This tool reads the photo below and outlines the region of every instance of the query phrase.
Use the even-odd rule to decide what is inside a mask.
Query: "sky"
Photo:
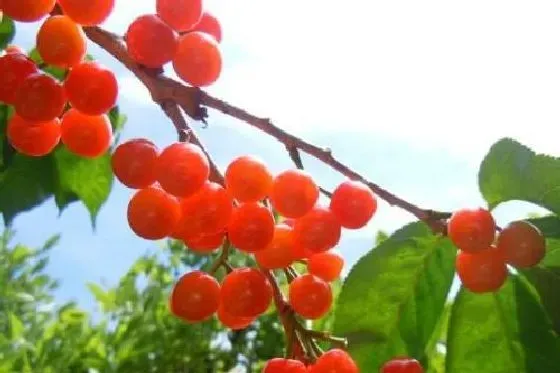
[[[281,0],[206,0],[206,6],[221,19],[224,35],[222,47],[224,66],[220,79],[207,91],[253,113],[271,118],[277,125],[316,144],[331,148],[337,158],[387,189],[423,207],[447,211],[484,205],[477,186],[477,168],[491,144],[503,137],[512,137],[538,151],[560,156],[556,129],[560,119],[560,49],[556,35],[560,35],[560,4],[556,1],[449,1]],[[75,202],[60,215],[52,200],[15,218],[16,242],[38,246],[53,234],[62,233],[60,244],[53,250],[48,272],[62,281],[57,296],[62,300],[76,300],[86,308],[94,304],[84,285],[89,281],[114,284],[140,254],[161,250],[157,243],[135,237],[126,222],[126,206],[133,192],[117,183],[99,215],[97,228],[93,231],[86,208]],[[208,129],[195,122],[191,123],[222,170],[236,155],[253,154],[264,159],[275,173],[293,166],[282,145],[245,124],[211,110]],[[119,104],[129,119],[121,138],[147,137],[162,148],[177,139],[173,127],[134,76],[91,42],[88,51],[114,71],[120,83]],[[362,231],[345,231],[338,249],[347,260],[346,270],[371,248],[377,229],[391,232],[414,219],[411,215],[382,201],[372,222]],[[135,16],[155,12],[154,0],[116,0],[115,11],[102,27],[122,35]],[[322,186],[332,189],[345,178],[309,157],[304,157],[306,168]],[[540,209],[525,203],[507,203],[494,211],[500,225]],[[31,49],[38,23],[19,25],[16,43]],[[167,72],[175,76],[168,65]]]

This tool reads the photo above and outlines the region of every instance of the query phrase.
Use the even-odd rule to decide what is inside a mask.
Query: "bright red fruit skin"
[[[38,70],[34,62],[25,55],[17,53],[11,53],[0,57],[0,101],[9,104],[14,104],[17,90],[27,77],[39,71]]]
[[[182,80],[195,87],[207,87],[217,81],[221,74],[222,68],[222,55],[217,41],[211,36],[202,32],[195,31],[182,35],[177,46],[177,51],[173,59],[173,69]]]
[[[334,252],[330,251],[328,252],[320,253],[312,255],[308,260],[307,265],[308,271],[309,273],[321,278],[327,282],[331,282],[339,278],[344,265],[344,259],[338,254]]]
[[[80,64],[71,69],[64,83],[65,92],[69,101],[72,106],[85,114],[92,115],[100,115],[106,113],[116,104],[118,93],[118,84],[115,75],[108,69],[97,62],[93,61],[88,61]]]
[[[203,4],[202,0],[157,0],[156,3],[157,14],[170,26],[177,31],[189,31],[200,21],[203,10]]]
[[[176,52],[177,44],[177,35],[173,30],[156,15],[144,15],[137,18],[129,27],[125,35],[125,40],[128,52],[132,58],[138,63],[147,67],[154,68],[159,68],[172,60]]]
[[[496,225],[491,213],[487,210],[480,208],[475,209],[463,209],[455,212],[448,221],[447,230],[448,236],[457,248],[465,252],[475,252],[486,249],[493,243],[495,236]]]
[[[360,372],[358,367],[350,355],[346,351],[339,349],[331,349],[323,354],[316,362],[311,371],[313,373],[358,373]]]
[[[305,274],[293,280],[289,286],[289,302],[295,312],[307,319],[318,319],[325,315],[329,310],[332,304],[332,291],[329,284],[320,278],[309,274]]]
[[[371,190],[363,183],[356,181],[347,180],[340,184],[333,192],[330,203],[330,209],[337,217],[343,227],[349,229],[358,229],[364,227],[371,219],[377,210],[377,201],[375,196]]]
[[[295,221],[293,233],[295,246],[301,247],[311,252],[316,253],[324,252],[334,247],[339,243],[341,236],[341,226],[336,216],[330,210],[316,204],[307,214]]]
[[[267,362],[264,368],[263,373],[306,373],[307,369],[305,365],[300,361],[291,359],[277,358],[273,358]]]
[[[505,256],[503,252],[495,247],[490,247],[484,250],[475,253],[459,252],[456,258],[456,271],[464,287],[474,293],[480,293],[493,292],[497,290],[503,285],[507,278],[508,273],[505,261]]]
[[[211,13],[207,11],[204,11],[200,20],[197,25],[193,29],[193,31],[198,31],[206,33],[214,37],[219,44],[222,40],[222,30],[221,25],[216,16]]]
[[[216,279],[208,274],[198,270],[183,275],[175,285],[172,292],[170,300],[170,307],[173,314],[183,320],[190,323],[204,321],[213,315],[218,309],[219,304],[220,286]]]
[[[507,263],[517,268],[528,268],[536,265],[545,257],[546,251],[546,245],[545,238],[537,227],[526,221],[514,221],[509,224],[499,233],[497,241],[497,247],[504,252]]]
[[[381,373],[423,373],[424,371],[420,363],[416,359],[405,357],[398,357],[388,361],[383,365],[381,369]]]
[[[264,274],[255,268],[237,268],[226,276],[222,282],[221,301],[228,313],[236,317],[255,317],[265,312],[269,306],[272,300],[272,287]]]
[[[21,84],[16,92],[14,107],[16,111],[20,116],[29,121],[50,121],[61,115],[64,109],[66,102],[66,98],[64,90],[61,84],[48,74],[36,73],[28,76]]]

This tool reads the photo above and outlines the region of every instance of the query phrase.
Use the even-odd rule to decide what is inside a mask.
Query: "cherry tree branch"
[[[173,122],[180,136],[186,136],[182,133],[189,127],[176,116],[176,106],[180,107],[186,114],[195,120],[206,121],[208,107],[240,120],[257,129],[275,138],[285,146],[291,158],[298,167],[302,167],[299,151],[304,152],[322,162],[350,179],[363,182],[378,196],[393,206],[400,207],[431,226],[436,232],[444,232],[444,225],[441,220],[448,218],[451,214],[422,208],[388,191],[352,169],[337,159],[329,148],[323,148],[306,141],[292,134],[273,124],[270,119],[258,117],[221,99],[214,97],[199,89],[185,85],[171,78],[164,76],[162,71],[149,69],[135,63],[129,56],[123,43],[122,38],[98,27],[86,27],[84,30],[89,39],[105,50],[132,72],[146,87],[150,93],[153,100],[161,106]],[[200,142],[191,130],[192,141],[199,144]]]

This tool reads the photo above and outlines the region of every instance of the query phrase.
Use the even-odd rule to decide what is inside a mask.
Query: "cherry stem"
[[[222,267],[229,273],[233,271],[233,267],[229,264],[228,260],[231,249],[231,244],[228,238],[224,243],[220,254],[213,263],[212,266],[208,272],[213,275],[214,275],[219,268]]]

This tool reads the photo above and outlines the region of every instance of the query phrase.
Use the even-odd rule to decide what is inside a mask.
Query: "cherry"
[[[481,208],[476,209],[464,209],[457,211],[452,215],[447,224],[448,236],[457,248],[463,251],[473,253],[487,248],[494,242],[496,226],[494,219],[489,211]]]
[[[189,323],[201,322],[209,318],[218,310],[220,293],[220,286],[216,279],[210,275],[201,271],[196,270],[182,276],[175,285],[172,291],[170,299],[170,308],[172,313],[177,317]]]
[[[231,315],[227,310],[223,303],[220,303],[217,314],[219,321],[226,327],[232,330],[240,330],[245,329],[251,324],[252,324],[255,319],[254,317],[239,317]]]
[[[112,128],[109,120],[106,115],[94,116],[89,116],[82,113],[75,109],[70,109],[63,115],[61,128],[62,132],[62,141],[71,152],[86,158],[95,158],[104,154],[110,148],[112,137]]]
[[[2,13],[16,21],[23,22],[32,22],[39,21],[50,13],[55,6],[56,0],[2,0]]]
[[[115,0],[97,0],[93,1],[75,0],[57,0],[62,9],[63,13],[70,17],[75,22],[84,26],[96,26],[102,23],[107,19],[114,8]]]
[[[125,40],[128,52],[132,59],[138,63],[151,68],[159,68],[172,60],[176,53],[177,45],[177,35],[173,30],[156,15],[144,15],[135,19],[130,25],[125,35]]]
[[[26,155],[38,157],[47,155],[56,147],[59,142],[61,133],[60,126],[60,120],[56,118],[50,121],[44,122],[29,122],[22,118],[16,114],[10,120],[7,127],[7,137],[11,145],[19,152]]]
[[[217,41],[211,36],[205,33],[196,31],[197,32],[190,32],[182,36],[179,40],[177,48],[177,52],[173,60],[173,67],[175,72],[182,80],[195,87],[205,87],[210,85],[217,81],[221,73],[222,67],[222,56]]]
[[[16,92],[28,76],[39,72],[34,62],[25,55],[18,53],[8,53],[0,58],[0,101],[9,104],[14,104],[16,99]]]
[[[47,19],[39,29],[36,42],[38,52],[45,63],[62,68],[67,68],[72,67],[80,63],[86,54],[86,40],[85,35],[80,26],[75,23],[72,19],[64,15],[55,15]]]
[[[507,226],[498,234],[497,244],[498,248],[504,252],[507,263],[518,268],[527,268],[537,265],[544,257],[546,253],[546,244],[545,239],[539,229],[532,224],[526,221],[514,221]]]
[[[305,365],[300,361],[291,359],[277,358],[273,358],[267,362],[263,370],[263,373],[306,373],[307,369]]]
[[[165,238],[174,230],[181,217],[181,213],[179,203],[176,198],[168,194],[160,188],[154,186],[138,190],[131,199],[128,204],[127,217],[130,228],[140,237],[149,240],[156,240]]]
[[[325,315],[329,310],[332,304],[333,299],[332,295],[332,291],[328,283],[318,277],[309,274],[305,274],[293,280],[289,286],[289,302],[295,312],[307,319],[318,319]]]
[[[198,31],[206,33],[214,37],[219,44],[222,40],[222,28],[220,23],[218,19],[211,13],[207,11],[204,11],[200,20],[193,29],[192,31]]]
[[[273,241],[275,223],[274,218],[270,210],[258,203],[247,203],[241,205],[233,211],[228,226],[228,231],[230,242],[240,250],[252,253],[263,250]]]
[[[210,172],[210,167],[208,159],[199,146],[193,144],[179,142],[170,145],[164,149],[158,158],[156,165],[157,179],[163,189],[170,193],[180,197],[188,197],[199,191],[208,179]]]
[[[119,181],[127,187],[135,189],[145,188],[153,184],[156,180],[156,162],[159,151],[157,147],[150,140],[139,138],[135,138],[120,144],[115,150],[112,156],[111,163],[113,172]]]
[[[297,218],[301,217],[311,210],[319,198],[319,189],[311,177],[307,172],[300,170],[287,170],[277,175],[274,180],[270,197],[273,206],[276,211],[285,217],[290,218]]]
[[[295,221],[294,230],[294,237],[295,245],[302,247],[314,253],[324,252],[336,246],[340,240],[341,236],[341,227],[339,222],[335,215],[329,210],[318,205],[305,215]]]
[[[187,31],[192,29],[201,19],[203,8],[202,0],[157,0],[156,3],[157,14],[170,26],[177,31]]]
[[[346,351],[339,349],[331,349],[319,357],[310,372],[315,373],[359,373],[359,369],[358,367],[352,358]]]
[[[188,249],[194,252],[201,254],[207,254],[212,252],[216,250],[222,246],[224,242],[225,236],[225,232],[216,232],[218,233],[200,235],[185,238],[184,242]]]
[[[272,182],[273,178],[265,163],[261,160],[253,156],[242,156],[237,158],[228,165],[225,174],[225,181],[227,189],[233,197],[240,202],[257,202],[263,199],[269,194],[272,187]]]
[[[283,224],[275,225],[273,238],[266,248],[255,253],[255,258],[260,267],[267,269],[280,269],[285,268],[292,264],[294,260],[293,245],[293,231],[291,227]]]
[[[118,93],[118,84],[115,75],[108,69],[99,63],[94,61],[88,61],[80,64],[71,69],[64,83],[65,92],[70,103],[73,107],[85,114],[92,115],[100,115],[106,113],[116,104]]]
[[[339,185],[333,192],[330,202],[330,209],[337,217],[342,227],[349,229],[358,229],[363,227],[368,223],[375,213],[377,209],[377,201],[372,191],[362,182],[347,180]]]
[[[207,181],[198,192],[191,196],[181,200],[181,205],[182,217],[180,223],[175,229],[174,236],[187,241],[201,235],[209,235],[224,231],[231,217],[233,208],[233,201],[223,187],[216,183]]]
[[[461,252],[457,255],[456,262],[456,271],[464,287],[474,293],[480,293],[493,292],[497,290],[503,285],[507,278],[508,273],[505,261],[504,253],[496,247],[492,247],[473,253],[465,252]]]
[[[381,369],[381,373],[425,373],[420,363],[415,359],[407,357],[397,357],[388,361],[383,365]]]
[[[221,302],[224,306],[226,312],[235,317],[249,317],[253,318],[265,312],[268,308],[272,300],[272,287],[264,274],[255,268],[237,268],[225,276],[222,283],[221,294]]]
[[[331,282],[339,278],[343,268],[344,264],[344,260],[339,254],[332,252],[322,252],[324,253],[313,254],[308,260],[307,264],[308,272],[313,275],[319,277],[328,282]]]
[[[50,121],[56,118],[62,114],[66,103],[66,99],[63,87],[52,77],[48,75],[40,73],[34,73],[25,78],[16,91],[14,104],[16,112],[22,117],[27,120],[41,122]]]

